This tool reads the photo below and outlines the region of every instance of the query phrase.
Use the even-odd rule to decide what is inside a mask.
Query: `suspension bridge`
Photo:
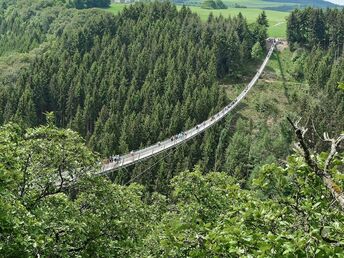
[[[168,150],[176,147],[181,144],[185,143],[200,134],[220,121],[237,106],[255,84],[264,70],[271,56],[278,41],[273,40],[272,44],[264,61],[257,72],[253,78],[240,94],[230,103],[226,106],[220,111],[205,121],[186,131],[180,133],[169,138],[165,140],[139,150],[132,151],[126,154],[113,156],[107,164],[103,164],[100,171],[96,175],[105,175],[116,170],[130,166],[141,161],[157,155]]]

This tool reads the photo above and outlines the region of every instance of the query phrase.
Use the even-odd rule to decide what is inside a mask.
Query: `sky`
[[[344,0],[326,0],[326,1],[341,5],[344,5]]]

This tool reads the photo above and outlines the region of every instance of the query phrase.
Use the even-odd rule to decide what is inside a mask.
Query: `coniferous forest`
[[[268,67],[247,99],[224,120],[186,144],[143,162],[103,177],[94,177],[104,159],[115,154],[123,154],[145,147],[188,129],[206,120],[234,99],[255,73],[266,53],[265,43],[269,21],[264,12],[250,25],[241,14],[231,17],[211,16],[204,22],[186,7],[178,8],[170,2],[136,3],[127,7],[117,16],[95,7],[108,7],[111,1],[21,0],[0,0],[0,254],[4,257],[279,257],[342,257],[344,253],[344,142],[344,9],[304,9],[291,12],[287,21],[287,38],[289,49],[276,50]]]

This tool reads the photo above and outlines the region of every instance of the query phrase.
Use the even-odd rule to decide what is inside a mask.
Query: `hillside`
[[[263,11],[259,9],[243,8],[231,8],[219,10],[214,9],[210,10],[195,6],[188,7],[195,13],[197,13],[203,21],[206,21],[211,13],[216,17],[222,15],[223,17],[234,16],[238,15],[240,12],[247,19],[248,23],[252,23],[256,20],[258,15]],[[267,10],[266,14],[268,18],[269,24],[268,32],[270,37],[286,38],[286,18],[288,15],[288,13],[276,11]],[[111,12],[117,14],[129,5],[125,4],[112,4],[110,8],[106,10]],[[176,6],[179,10],[183,7],[180,6]]]
[[[210,19],[207,26],[187,8],[178,9],[170,4],[160,5],[156,3],[147,6],[142,4],[132,5],[118,16],[99,10],[75,11],[53,6],[42,11],[32,8],[37,20],[51,11],[60,12],[57,19],[51,19],[50,28],[60,27],[61,33],[54,37],[40,32],[42,44],[38,48],[44,45],[45,40],[51,40],[50,47],[41,49],[43,53],[32,60],[29,67],[19,74],[14,74],[11,82],[1,81],[2,86],[0,97],[0,123],[6,123],[13,120],[24,126],[34,126],[44,123],[46,112],[55,111],[56,122],[58,126],[71,128],[79,132],[91,147],[105,158],[115,153],[123,154],[166,138],[201,122],[221,108],[227,100],[223,90],[217,86],[217,78],[236,76],[244,67],[243,60],[250,59],[252,46],[257,42],[265,47],[266,27],[260,23],[250,29],[242,15],[233,19]],[[171,175],[181,167],[190,169],[201,159],[215,150],[215,145],[210,148],[203,146],[204,150],[201,154],[198,148],[188,151],[191,158],[182,162],[177,158],[170,170]],[[147,185],[154,189],[163,189],[167,179],[161,179],[157,184],[154,178],[147,178]],[[31,19],[15,32],[25,31],[30,36],[31,25]],[[148,162],[142,166],[136,167],[131,175],[125,175],[131,178],[143,168],[150,166]],[[7,18],[3,28],[8,29],[13,28],[12,19]],[[71,14],[69,23],[61,28],[62,18]],[[24,51],[16,46],[7,44],[7,51]],[[16,38],[26,43],[28,39],[25,33],[23,38]],[[199,42],[199,30],[204,39],[203,43]],[[212,166],[214,159],[210,158],[207,165]],[[155,13],[154,18],[150,18],[151,10]],[[7,34],[9,43],[13,34]],[[187,25],[192,22],[198,29]],[[189,21],[185,25],[184,18]],[[154,177],[160,177],[158,172]]]
[[[53,0],[0,0],[0,130],[0,257],[180,257],[342,257],[344,253],[344,131],[344,10],[311,8],[285,13],[286,40],[278,41],[276,49],[266,46],[277,42],[267,37],[273,21],[270,16],[277,12],[246,8],[247,20],[242,13],[232,13],[231,17],[217,14],[198,16],[196,7],[177,6],[169,2],[136,3],[131,5],[112,5],[113,15],[109,9],[92,8],[96,2]],[[133,162],[143,148],[153,145],[164,147],[172,141],[175,145],[139,162],[124,167],[124,157]],[[101,165],[118,164],[120,169],[102,175]],[[199,135],[180,144],[175,140],[184,138],[190,127]],[[217,112],[228,109],[222,120]]]
[[[271,8],[277,11],[290,11],[296,8],[314,7],[319,8],[328,8],[326,7],[333,8],[339,6],[335,4],[324,0],[267,0],[225,0],[222,1],[230,7],[234,7],[235,4],[247,7],[248,8],[264,9],[268,8],[269,9]],[[176,3],[180,4],[191,5],[199,5],[203,1],[197,0],[176,0]]]
[[[302,1],[294,0],[226,0],[222,1],[228,6],[228,9],[220,8],[223,10],[211,9],[207,8],[205,9],[201,7],[202,1],[187,0],[185,1],[175,1],[177,4],[190,6],[191,10],[199,15],[202,20],[206,20],[211,12],[215,16],[221,15],[225,17],[237,15],[240,12],[246,17],[249,23],[252,23],[258,16],[261,10],[266,10],[270,25],[269,34],[271,37],[286,38],[286,18],[289,12],[297,8],[315,7],[320,8],[337,8],[339,6],[330,2],[322,0],[300,0]],[[112,4],[108,10],[115,14],[116,14],[125,8],[126,4],[119,4]],[[244,7],[246,8],[239,8]]]

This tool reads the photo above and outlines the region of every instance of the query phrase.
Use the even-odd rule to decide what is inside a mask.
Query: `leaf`
[[[339,84],[338,82],[338,88],[342,90],[344,90],[344,82],[340,82]]]

